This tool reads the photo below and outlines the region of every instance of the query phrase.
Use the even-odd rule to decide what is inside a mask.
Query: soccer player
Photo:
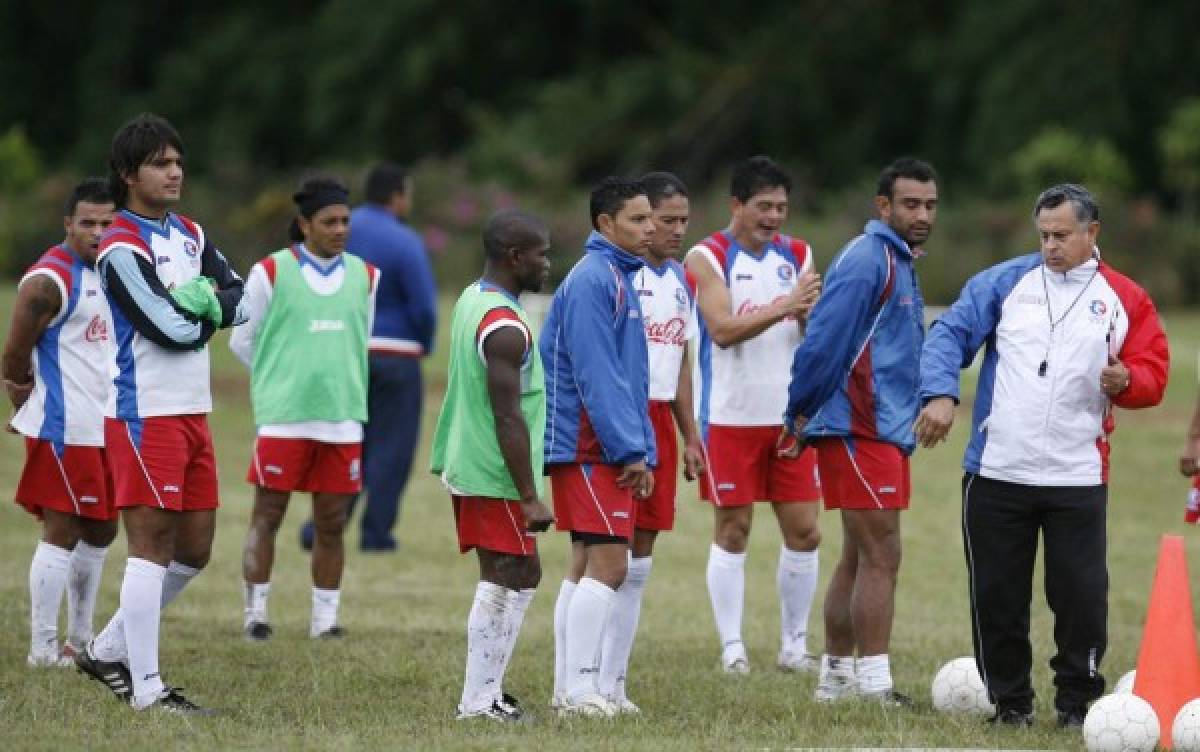
[[[3,358],[3,376],[7,394],[16,410],[10,429],[26,437],[26,460],[15,494],[16,502],[42,521],[42,536],[30,565],[31,646],[27,661],[30,666],[73,666],[73,658],[92,637],[92,618],[105,555],[116,534],[116,516],[103,446],[103,412],[108,393],[108,362],[112,319],[94,265],[101,236],[112,222],[114,207],[105,180],[92,177],[75,186],[67,200],[64,213],[65,240],[42,255],[20,280]],[[65,589],[68,602],[67,642],[59,650],[58,613]]]
[[[801,444],[807,439],[816,450],[827,510],[841,510],[844,542],[840,559],[827,591],[824,606],[826,649],[822,657],[816,700],[828,702],[860,695],[894,706],[909,706],[912,700],[895,691],[888,655],[894,608],[894,596],[901,556],[900,511],[909,507],[909,457],[915,446],[912,429],[919,408],[916,391],[924,332],[923,303],[913,263],[934,227],[938,200],[936,176],[929,164],[906,157],[891,164],[880,174],[875,202],[879,216],[843,248],[828,270],[825,289],[809,320],[806,338],[794,356],[787,419]]]
[[[548,416],[545,435],[545,460],[551,478],[556,526],[571,533],[572,559],[555,608],[556,671],[553,704],[562,714],[613,715],[618,709],[598,691],[598,663],[605,627],[619,587],[625,578],[636,496],[646,498],[652,490],[655,453],[653,430],[647,415],[648,394],[647,345],[633,276],[641,269],[654,232],[651,208],[642,183],[610,176],[590,194],[590,214],[594,230],[585,242],[585,253],[555,293],[539,343],[542,359],[547,365]]]
[[[628,663],[639,620],[643,589],[650,573],[654,543],[659,532],[672,529],[675,515],[678,462],[677,425],[684,438],[683,458],[685,478],[694,480],[703,467],[703,452],[693,414],[691,373],[685,343],[695,335],[694,300],[678,257],[689,220],[689,201],[686,187],[674,174],[656,171],[641,178],[651,206],[655,232],[645,257],[646,265],[633,276],[648,344],[649,412],[654,431],[658,459],[651,496],[634,504],[634,531],[626,578],[618,589],[603,644],[598,682],[600,691],[623,712],[639,713],[638,706],[628,699],[625,692]]]
[[[820,490],[813,452],[807,451],[792,459],[779,453],[791,355],[801,340],[803,323],[820,290],[811,248],[802,240],[779,233],[787,215],[791,179],[773,160],[759,155],[736,164],[731,181],[731,220],[727,229],[714,233],[690,250],[684,263],[695,281],[700,331],[696,387],[697,411],[704,440],[706,468],[701,484],[701,498],[713,503],[715,528],[707,569],[707,581],[721,646],[721,666],[726,673],[745,674],[751,668],[741,632],[744,601],[746,550],[755,501],[771,501],[783,538],[777,570],[777,584],[781,607],[781,648],[776,663],[781,670],[810,671],[817,661],[807,653],[807,620],[817,584],[819,535],[817,519]]]
[[[544,372],[528,319],[518,300],[519,293],[540,291],[549,273],[549,232],[539,219],[513,209],[493,214],[484,229],[485,264],[482,278],[465,289],[454,308],[447,389],[434,437],[431,467],[452,494],[460,552],[476,551],[480,574],[467,624],[467,658],[458,719],[481,717],[503,722],[520,720],[522,713],[517,700],[502,690],[504,676],[528,606],[542,575],[534,533],[548,529],[554,518],[543,502],[543,438],[546,416]]]
[[[361,449],[367,412],[367,347],[379,274],[375,268],[345,250],[350,223],[348,189],[331,178],[312,178],[292,197],[298,212],[290,232],[293,243],[258,262],[248,276],[243,306],[247,319],[231,336],[230,348],[251,369],[251,392],[257,435],[247,480],[255,486],[254,506],[244,548],[244,634],[249,640],[264,641],[273,635],[268,619],[268,599],[276,536],[293,491],[312,493],[315,534],[311,566],[313,583],[310,638],[338,638],[345,635],[337,620],[344,558],[343,533],[350,501],[361,488]]]
[[[116,503],[126,532],[129,556],[120,594],[120,608],[102,632],[77,657],[76,666],[140,710],[153,707],[188,714],[211,714],[162,682],[158,661],[161,612],[209,561],[219,496],[214,455],[206,414],[212,409],[207,342],[216,329],[237,323],[243,283],[197,223],[170,210],[181,199],[184,147],[175,129],[163,118],[145,113],[119,128],[111,145],[109,186],[119,211],[100,243],[97,265],[113,315],[113,382],[105,412],[105,445],[113,477]],[[213,296],[212,318],[196,316],[176,302],[171,289],[207,289]]]
[[[386,553],[398,548],[393,533],[418,442],[424,392],[419,361],[433,350],[437,313],[437,291],[428,255],[420,235],[408,224],[414,198],[414,182],[407,170],[397,164],[384,162],[371,169],[365,181],[366,202],[352,210],[348,251],[379,269],[381,276],[370,343],[368,397],[368,419],[363,436],[363,483],[366,499],[360,523],[360,547],[363,552]],[[313,530],[311,520],[301,528],[301,543],[307,550],[312,548]],[[350,515],[358,500],[351,501]]]

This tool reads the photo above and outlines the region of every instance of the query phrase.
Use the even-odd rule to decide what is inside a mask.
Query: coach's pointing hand
[[[525,521],[527,530],[534,533],[546,531],[554,521],[554,517],[552,513],[540,499],[535,497],[531,500],[519,502]]]
[[[921,411],[914,425],[914,430],[918,443],[925,448],[932,448],[938,443],[945,440],[954,421],[956,404],[951,397],[944,396],[931,399]]]

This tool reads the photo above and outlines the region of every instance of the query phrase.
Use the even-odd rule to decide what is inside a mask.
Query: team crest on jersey
[[[98,314],[92,317],[85,332],[85,341],[94,343],[108,340],[107,322]]]
[[[681,311],[682,310],[686,309],[687,303],[687,293],[681,288],[676,288],[675,293],[675,299]]]
[[[1107,311],[1107,305],[1101,300],[1095,299],[1090,302],[1089,309],[1092,314],[1096,316],[1103,316]]]
[[[185,253],[191,258],[194,258],[198,252],[198,247],[196,243],[190,239],[185,239],[183,245]]]
[[[777,274],[781,281],[786,283],[791,281],[794,273],[793,267],[789,264],[784,263],[777,267]]]

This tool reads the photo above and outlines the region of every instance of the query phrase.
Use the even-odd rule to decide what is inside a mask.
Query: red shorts
[[[650,498],[634,500],[634,527],[646,530],[664,531],[673,529],[675,515],[678,474],[678,444],[675,425],[670,402],[652,400],[649,404],[649,415],[655,434],[658,464],[654,471],[654,486]]]
[[[52,442],[26,437],[26,461],[17,485],[15,496],[16,502],[28,511],[40,518],[44,509],[86,518],[107,521],[117,517],[113,499],[112,478],[106,462],[104,447],[65,445],[60,456]]]
[[[256,442],[246,480],[252,484],[271,490],[339,494],[358,494],[362,489],[361,455],[361,443],[328,443],[310,439],[269,437],[258,436]]]
[[[211,434],[204,414],[174,416],[157,416],[134,421],[105,418],[105,442],[115,490],[116,507],[149,506],[178,511],[196,511],[216,509],[218,505],[218,482]]]
[[[556,528],[573,532],[606,535],[630,539],[633,527],[634,499],[632,489],[617,487],[616,481],[621,471],[621,467],[602,464],[553,465],[550,471]]]
[[[722,507],[745,506],[761,500],[776,502],[815,502],[822,496],[821,482],[817,473],[815,452],[808,448],[795,458],[782,458],[777,455],[777,445],[782,426],[732,426],[710,425],[705,445],[705,472],[701,482],[701,498]]]
[[[452,495],[460,552],[465,553],[476,547],[490,551],[513,555],[534,556],[537,552],[536,535],[527,530],[523,513],[517,501],[485,497]]]
[[[903,510],[909,507],[911,487],[908,457],[897,447],[889,443],[858,438],[827,437],[814,440],[811,445],[817,450],[819,470],[825,494],[825,506],[827,510],[841,509],[864,510],[872,509]]]

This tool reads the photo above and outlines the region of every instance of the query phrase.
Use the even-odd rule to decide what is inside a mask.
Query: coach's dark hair
[[[112,203],[113,199],[106,179],[97,177],[87,177],[74,187],[64,203],[64,216],[74,216],[79,203],[84,202],[96,204],[103,204]]]
[[[1039,213],[1044,209],[1054,209],[1066,202],[1072,202],[1077,220],[1081,224],[1100,221],[1099,207],[1090,191],[1078,184],[1064,183],[1048,188],[1041,193],[1035,202],[1033,213],[1035,222]]]
[[[403,194],[407,191],[408,171],[403,167],[393,162],[384,162],[371,169],[366,179],[365,186],[366,201],[376,204],[385,204],[389,202],[393,194],[397,192]]]
[[[907,157],[901,157],[890,164],[881,172],[877,184],[876,195],[892,199],[895,180],[902,178],[909,179],[924,183],[937,181],[937,173],[929,163],[915,158]]]
[[[109,163],[110,173],[108,179],[112,198],[118,209],[126,206],[128,199],[128,187],[123,180],[169,147],[174,147],[181,157],[185,154],[181,138],[177,131],[166,119],[151,113],[142,113],[123,125],[115,134],[111,143]]]
[[[496,212],[489,217],[483,230],[483,243],[487,260],[501,261],[508,249],[526,250],[540,245],[548,241],[550,231],[541,219],[529,213],[515,209],[505,209]]]
[[[745,204],[755,195],[763,191],[781,187],[790,194],[792,183],[790,176],[773,160],[768,157],[760,155],[748,158],[735,164],[731,178],[730,195]]]
[[[615,217],[628,201],[640,195],[646,195],[647,190],[640,180],[612,176],[603,179],[592,191],[590,197],[590,215],[593,228],[598,229],[598,219],[601,214]]]
[[[338,204],[349,205],[349,189],[339,180],[330,176],[316,176],[304,180],[292,197],[299,215],[310,218],[318,211],[327,206]],[[305,238],[295,217],[288,228],[289,239],[294,242],[303,242]]]
[[[687,188],[681,179],[672,173],[663,171],[656,171],[645,174],[640,180],[643,185],[652,208],[656,208],[665,200],[677,196],[681,196],[685,198],[689,196]]]

